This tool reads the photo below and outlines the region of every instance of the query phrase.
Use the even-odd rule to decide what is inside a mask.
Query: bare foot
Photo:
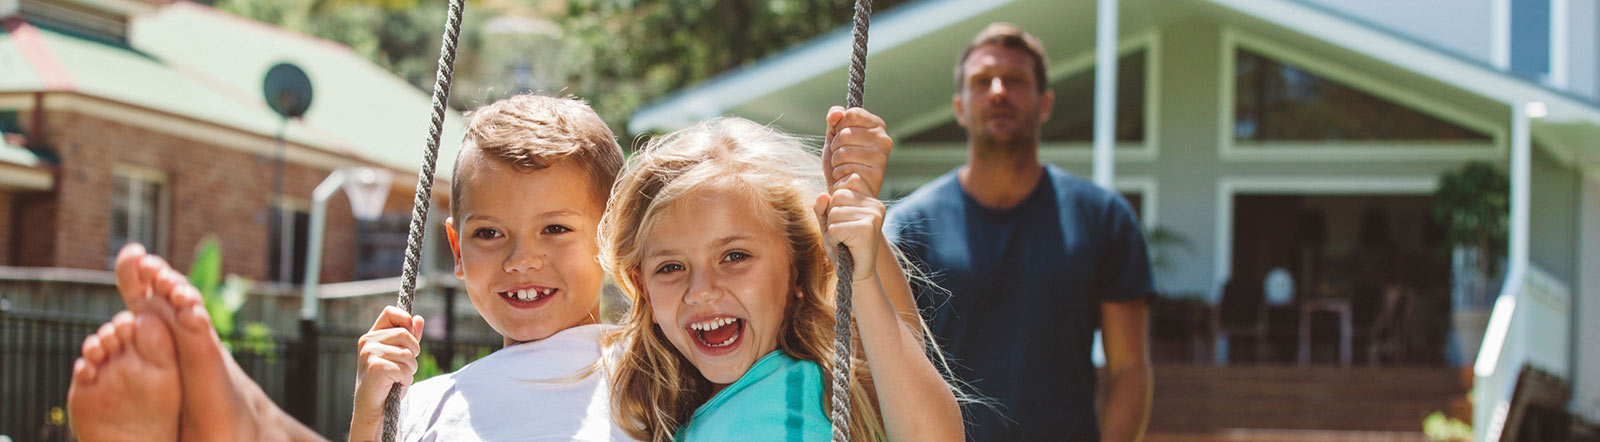
[[[141,246],[131,245],[121,251],[116,261],[117,285],[130,309],[147,312],[163,319],[170,327],[177,352],[177,360],[183,386],[181,413],[181,438],[186,441],[323,440],[320,436],[279,409],[223,347],[205,308],[202,295],[180,274],[159,257],[147,254]]]
[[[67,401],[74,429],[80,440],[88,442],[129,440],[136,441],[177,440],[179,433],[179,416],[182,391],[172,334],[162,320],[146,313],[137,315],[124,311],[102,326],[98,333],[87,338],[83,345],[83,357],[76,361]]]
[[[257,440],[260,416],[248,397],[251,389],[243,388],[230,368],[232,358],[224,349],[204,308],[203,299],[196,289],[180,274],[162,263],[158,266],[141,266],[141,280],[151,281],[149,288],[154,309],[172,311],[174,340],[177,348],[177,362],[181,369],[184,388],[182,412],[182,438],[186,441],[232,440],[236,441]],[[246,375],[242,381],[252,383]]]

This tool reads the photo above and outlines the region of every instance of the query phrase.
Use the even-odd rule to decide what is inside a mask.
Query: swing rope
[[[431,202],[431,193],[446,104],[450,90],[464,0],[450,0],[432,99],[432,110],[423,166],[419,174],[403,269],[402,287],[398,295],[398,305],[409,314],[412,310],[424,231]],[[832,409],[833,440],[839,442],[849,441],[849,401],[852,343],[852,309],[853,257],[848,248],[840,244],[836,258],[837,287]],[[870,0],[856,0],[853,33],[854,38],[846,101],[848,107],[861,107],[864,90],[867,35],[871,7]],[[383,442],[393,442],[397,436],[400,384],[395,384],[390,389],[384,406]]]
[[[841,243],[836,257],[836,316],[831,411],[833,442],[847,442],[850,438],[850,380],[853,344],[852,337],[852,294],[854,259],[848,247]],[[847,108],[860,108],[863,103],[869,19],[871,8],[870,0],[856,0],[853,29],[853,43],[846,101]]]
[[[432,185],[434,181],[436,161],[453,73],[453,66],[456,56],[461,18],[465,0],[450,0],[447,14],[447,18],[432,98],[431,118],[425,152],[425,157],[418,179],[403,269],[402,287],[398,295],[398,304],[406,313],[411,314],[425,229],[431,204]],[[401,393],[399,384],[394,384],[389,391],[385,402],[382,438],[384,442],[392,442],[397,438],[399,424],[398,411]]]

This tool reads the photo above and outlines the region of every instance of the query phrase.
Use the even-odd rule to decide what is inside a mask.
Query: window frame
[[[1120,38],[1117,51],[1119,58],[1144,50],[1144,111],[1143,142],[1117,142],[1113,152],[1116,162],[1154,162],[1159,156],[1160,79],[1161,57],[1160,32],[1151,30]],[[931,143],[918,143],[899,151],[905,154],[897,162],[905,161],[909,164],[957,164],[965,162],[967,145],[963,142],[935,142]],[[951,108],[941,106],[907,118],[889,129],[894,139],[904,139],[953,121],[955,117]],[[1042,142],[1039,147],[1040,160],[1056,163],[1088,163],[1093,161],[1093,142]],[[1053,84],[1074,75],[1093,71],[1095,64],[1095,52],[1091,50],[1077,53],[1063,59],[1054,60],[1048,70],[1048,83]]]
[[[1404,87],[1319,58],[1311,54],[1232,27],[1226,27],[1222,29],[1218,69],[1218,155],[1224,162],[1298,162],[1448,161],[1499,160],[1508,155],[1507,128],[1471,111],[1413,92]],[[1487,135],[1491,141],[1242,141],[1235,138],[1236,124],[1235,106],[1237,77],[1236,66],[1237,52],[1241,48],[1277,62],[1289,65],[1347,87],[1429,116]]]
[[[137,242],[143,244],[152,254],[167,255],[169,250],[171,215],[171,186],[168,174],[156,169],[124,164],[117,164],[112,167],[111,176],[111,198],[107,220],[111,219],[115,214],[118,200],[127,200],[129,209],[124,227],[129,231],[123,232],[122,237],[125,241],[121,244],[116,244],[117,236],[115,225],[108,226],[108,267],[114,267],[116,257],[122,246],[128,243]],[[142,238],[136,238],[132,230],[134,218],[143,215],[144,206],[141,202],[142,198],[141,189],[154,188],[156,202],[152,219],[153,227],[151,231],[152,238],[147,241]],[[117,179],[127,179],[132,185],[126,194],[118,195],[115,188]]]

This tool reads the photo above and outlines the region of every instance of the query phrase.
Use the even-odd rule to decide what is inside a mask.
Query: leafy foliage
[[[475,0],[469,3],[464,17],[451,104],[461,110],[524,91],[585,97],[627,143],[624,123],[639,106],[667,94],[830,31],[850,25],[855,0]],[[447,2],[412,0],[216,0],[217,8],[289,29],[341,43],[425,91],[431,90]],[[880,12],[911,0],[875,0],[873,10]]]
[[[1496,257],[1504,255],[1507,238],[1507,221],[1510,201],[1509,190],[1509,179],[1492,165],[1484,162],[1471,162],[1456,170],[1440,176],[1439,186],[1434,195],[1434,219],[1442,226],[1449,244],[1475,247],[1485,256]],[[1494,269],[1490,266],[1484,274],[1492,274]],[[1482,260],[1487,263],[1494,263],[1494,259]]]
[[[854,0],[568,0],[564,25],[574,46],[571,50],[573,74],[569,84],[576,93],[591,100],[595,108],[617,131],[633,111],[648,101],[851,23]],[[874,11],[885,11],[908,0],[874,0]]]
[[[190,282],[201,292],[204,306],[218,334],[224,338],[239,337],[235,342],[242,343],[235,350],[249,352],[276,360],[271,329],[263,323],[253,322],[245,325],[242,331],[237,329],[235,318],[237,312],[245,304],[252,281],[232,274],[222,277],[222,253],[219,241],[215,236],[207,235],[197,247],[196,256],[188,274]]]

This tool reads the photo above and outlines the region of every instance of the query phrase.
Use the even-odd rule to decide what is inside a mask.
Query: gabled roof
[[[1508,105],[1524,101],[1545,101],[1550,113],[1534,129],[1574,124],[1600,126],[1600,107],[1587,99],[1543,85],[1337,12],[1300,0],[1122,0],[1118,27],[1124,38],[1168,26],[1183,26],[1198,15],[1267,33],[1266,37],[1308,42],[1380,64],[1385,68]],[[1014,21],[1045,41],[1053,63],[1052,76],[1070,55],[1092,52],[1095,21],[1094,2],[1065,2],[1054,0],[967,1],[927,0],[906,4],[874,17],[870,33],[866,105],[885,119],[923,127],[950,119],[947,111],[929,112],[932,108],[948,109],[951,90],[950,67],[968,39],[990,21]],[[799,132],[820,133],[822,109],[842,101],[849,42],[848,29],[841,28],[795,48],[693,86],[643,107],[630,119],[629,131],[672,130],[706,117],[729,114],[744,116]],[[1600,152],[1565,152],[1586,163],[1600,164]]]
[[[431,104],[430,96],[339,44],[298,34],[182,0],[135,19],[130,44],[126,45],[9,18],[0,37],[0,93],[65,92],[81,94],[200,121],[266,137],[276,136],[282,126],[287,142],[381,165],[400,171],[416,171],[420,166]],[[280,62],[291,62],[306,71],[314,87],[314,101],[304,117],[284,127],[282,119],[269,108],[260,89],[267,69]],[[438,162],[441,179],[447,177],[464,130],[460,114],[448,111]]]

